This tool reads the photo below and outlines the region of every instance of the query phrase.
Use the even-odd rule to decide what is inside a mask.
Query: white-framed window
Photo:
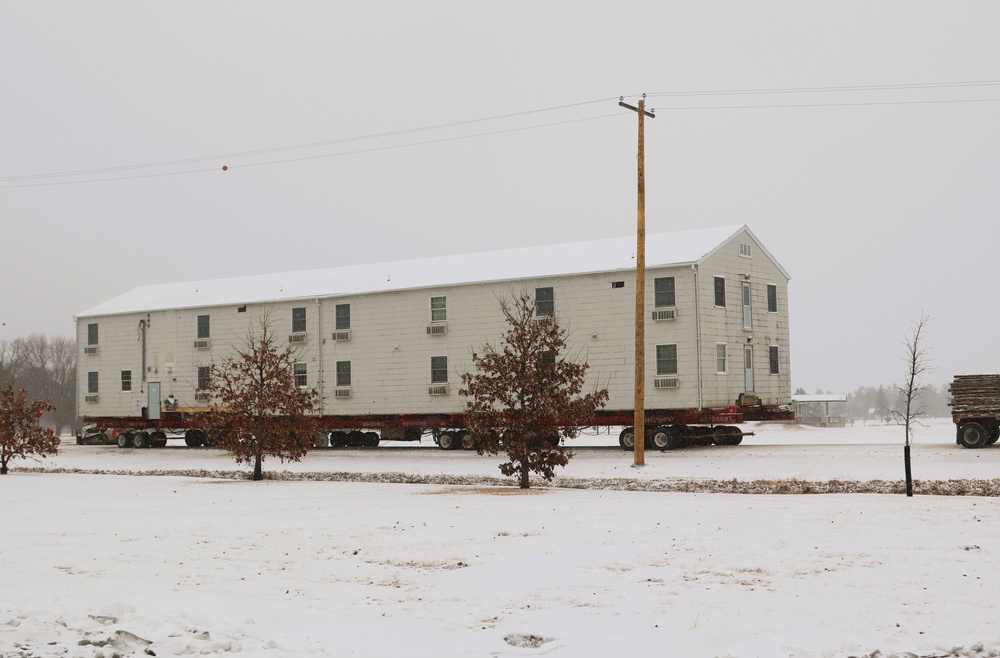
[[[293,363],[294,382],[297,387],[304,388],[308,386],[307,363]]]
[[[89,371],[88,374],[88,394],[95,394],[99,393],[99,373],[96,371]]]
[[[742,288],[743,320],[743,328],[748,330],[752,328],[753,324],[752,319],[752,304],[751,285],[749,281],[742,281]]]
[[[656,345],[656,376],[676,375],[678,372],[677,344]]]
[[[91,323],[87,325],[88,334],[88,345],[98,345],[99,331],[97,323]]]
[[[777,292],[777,284],[767,284],[767,309],[769,313],[777,313],[778,309]]]
[[[210,338],[210,315],[197,315],[197,339],[206,339]]]
[[[208,388],[210,379],[211,369],[209,366],[199,366],[197,372],[197,390],[203,390]]]
[[[335,329],[339,331],[345,331],[351,329],[351,309],[350,304],[337,304],[335,307]]]
[[[746,258],[752,258],[752,247],[750,243],[740,242],[739,245],[739,256]]]
[[[717,374],[725,374],[728,372],[727,367],[728,367],[727,360],[727,343],[716,343]]]
[[[132,390],[132,374],[131,370],[121,370],[121,391],[127,392]]]
[[[714,290],[715,306],[723,308],[726,307],[726,282],[725,277],[719,276],[714,276]]]
[[[657,308],[672,307],[676,306],[675,287],[675,277],[660,277],[654,278],[654,306]]]
[[[430,319],[432,323],[442,323],[447,321],[447,300],[446,296],[435,296],[430,298]]]
[[[348,387],[352,386],[352,380],[351,361],[336,361],[336,387]]]
[[[554,316],[554,289],[550,287],[535,288],[535,313],[536,317]]]
[[[769,370],[770,374],[775,375],[780,374],[779,359],[779,347],[776,345],[769,345]]]
[[[444,384],[448,383],[448,356],[431,356],[431,384]]]
[[[305,333],[307,325],[306,319],[307,317],[305,307],[292,308],[292,333]]]

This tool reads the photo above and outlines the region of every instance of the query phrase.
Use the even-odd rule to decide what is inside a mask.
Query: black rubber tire
[[[343,431],[338,430],[330,432],[330,447],[345,447],[347,444],[347,434]]]
[[[670,443],[671,443],[669,431],[669,427],[658,427],[653,429],[651,440],[654,448],[661,450],[666,450],[671,449]]]
[[[989,437],[987,440],[987,445],[992,445],[997,442],[1000,437],[1000,424],[987,428],[989,432]]]
[[[958,432],[958,438],[959,442],[963,447],[971,449],[977,449],[986,446],[989,438],[989,433],[983,425],[977,422],[966,422],[959,427]]]
[[[136,433],[133,437],[133,444],[135,448],[144,449],[150,447],[150,436],[146,431],[141,431]]]
[[[459,443],[454,433],[448,432],[442,432],[438,438],[438,444],[441,449],[446,450],[453,450],[457,448]]]
[[[158,430],[153,432],[149,435],[151,447],[161,448],[166,447],[167,443],[167,437],[165,432]]]
[[[471,432],[463,431],[458,434],[458,441],[462,450],[475,450],[477,446],[475,441]]]
[[[117,441],[117,445],[121,448],[128,448],[133,447],[133,438],[130,432],[123,432],[118,435]]]
[[[377,432],[372,431],[364,432],[364,440],[363,447],[373,448],[378,447],[380,441],[380,437]]]
[[[366,440],[364,432],[357,430],[351,430],[347,436],[347,445],[350,447],[361,447],[365,446],[365,442]]]
[[[635,436],[633,427],[625,427],[619,435],[619,443],[623,450],[630,451],[634,450]]]

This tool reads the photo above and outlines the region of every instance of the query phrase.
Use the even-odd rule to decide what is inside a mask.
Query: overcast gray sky
[[[627,235],[635,233],[636,114],[617,107],[617,97],[645,93],[657,116],[646,123],[647,222],[650,233],[745,222],[791,275],[792,386],[841,392],[903,379],[902,342],[922,312],[934,317],[926,333],[939,384],[960,372],[1000,372],[997,257],[1000,253],[1000,3],[892,1],[625,2],[18,2],[0,0],[0,282],[0,340],[36,332],[74,336],[73,314],[140,285],[302,269]],[[795,93],[706,93],[806,89]]]

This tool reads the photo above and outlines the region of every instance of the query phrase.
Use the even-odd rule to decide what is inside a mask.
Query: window
[[[99,373],[95,371],[89,371],[88,374],[88,393],[93,394],[99,393]]]
[[[132,375],[131,370],[122,370],[121,373],[121,391],[126,392],[132,390]]]
[[[778,311],[777,294],[777,288],[776,284],[767,284],[767,309],[769,313],[775,313]]]
[[[296,363],[293,365],[294,381],[296,386],[300,388],[304,388],[308,385],[307,364],[303,363]]]
[[[716,307],[726,307],[726,302],[725,277],[714,276],[715,304]]]
[[[306,333],[306,307],[292,308],[292,333]]]
[[[445,296],[430,297],[431,319],[431,323],[439,323],[447,321],[447,305]]]
[[[535,305],[536,303],[535,313],[536,317],[552,316],[554,313],[554,289],[551,287],[535,288]]]
[[[717,349],[717,373],[722,374],[727,373],[727,345],[724,343],[719,343],[716,345]]]
[[[98,323],[92,323],[88,325],[88,345],[98,345]]]
[[[352,386],[351,365],[351,361],[336,361],[336,386],[341,387],[348,387]]]
[[[656,373],[658,376],[669,375],[676,375],[678,371],[677,352],[677,344],[669,344],[667,345],[656,345]]]
[[[771,345],[769,348],[769,364],[770,374],[780,374],[779,365],[779,353],[777,345]]]
[[[339,331],[349,330],[351,327],[351,313],[350,304],[337,304],[335,307],[335,329]]]
[[[745,243],[741,242],[739,245],[739,254],[741,257],[750,258],[752,257],[752,249],[750,243]]]
[[[431,356],[431,383],[438,384],[443,384],[448,382],[448,360],[447,356]]]
[[[742,281],[743,322],[744,329],[752,329],[751,285],[749,281]]]
[[[205,339],[210,338],[210,315],[199,315],[197,318],[197,339]]]
[[[612,289],[621,289],[625,287],[625,282],[623,281],[614,281],[611,285]]]
[[[208,366],[199,366],[197,373],[197,390],[203,390],[209,387],[211,368]]]
[[[654,279],[654,289],[655,307],[675,307],[675,282],[674,277],[661,277]]]

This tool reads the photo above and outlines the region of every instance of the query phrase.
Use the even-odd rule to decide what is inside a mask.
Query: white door
[[[160,394],[160,382],[148,382],[148,419],[153,420],[160,419],[160,407],[161,403]]]
[[[752,329],[751,285],[749,281],[742,281],[743,322],[744,329]]]
[[[746,393],[754,393],[754,381],[753,358],[753,346],[748,344],[744,346],[745,390]]]

